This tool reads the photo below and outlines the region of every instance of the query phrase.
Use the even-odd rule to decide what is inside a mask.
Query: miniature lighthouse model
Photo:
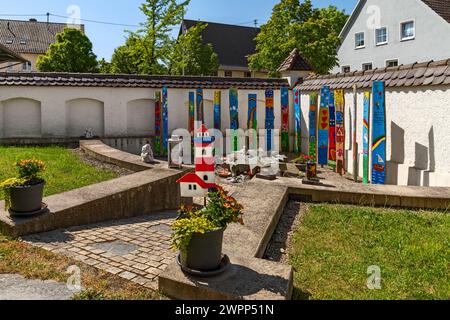
[[[181,197],[185,198],[206,197],[210,190],[216,188],[215,177],[215,161],[213,153],[214,147],[214,137],[211,137],[206,127],[203,124],[196,132],[194,137],[195,153],[195,173],[191,173],[186,175],[176,182],[180,183],[181,193]]]

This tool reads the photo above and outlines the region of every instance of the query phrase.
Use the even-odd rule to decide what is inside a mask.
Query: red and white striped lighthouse
[[[176,182],[180,183],[182,197],[206,197],[210,189],[216,188],[215,168],[214,149],[214,137],[211,137],[208,130],[204,124],[195,132],[194,142],[195,150],[195,174],[191,173],[186,175]]]

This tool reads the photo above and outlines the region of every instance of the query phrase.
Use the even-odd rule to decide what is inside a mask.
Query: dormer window
[[[6,44],[13,44],[13,40],[6,40]]]
[[[20,44],[22,45],[26,45],[27,44],[26,40],[20,40]]]

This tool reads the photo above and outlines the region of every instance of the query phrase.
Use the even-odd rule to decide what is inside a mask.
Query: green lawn
[[[296,270],[295,279],[295,299],[394,299],[450,299],[450,216],[444,213],[407,211],[336,205],[314,205],[306,212],[301,225],[294,235],[290,256],[291,263]],[[371,290],[367,289],[367,268],[374,265],[381,267],[381,290]]]
[[[46,164],[46,172],[43,174],[47,182],[45,189],[45,196],[59,193],[89,185],[112,179],[118,176],[115,172],[100,170],[86,164],[75,154],[71,150],[61,147],[10,147],[0,146],[0,181],[15,175],[15,168],[13,165],[16,161],[24,159],[36,159],[43,160]]]

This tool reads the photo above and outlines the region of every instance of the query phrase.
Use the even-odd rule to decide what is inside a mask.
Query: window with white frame
[[[383,28],[376,29],[375,32],[376,45],[380,45],[387,44],[388,42],[388,34],[387,27],[381,27]]]
[[[362,66],[362,70],[364,71],[368,71],[373,69],[373,64],[371,63],[364,63]]]
[[[351,67],[349,66],[342,66],[342,73],[349,73],[351,71]]]
[[[32,67],[31,62],[26,62],[22,64],[22,70],[25,71],[31,71],[32,69]]]
[[[364,48],[365,46],[365,34],[364,32],[360,32],[355,34],[355,47],[356,49],[360,48]]]
[[[414,39],[415,37],[415,22],[413,21],[409,21],[401,23],[401,39],[402,41]]]
[[[394,59],[390,60],[387,60],[386,63],[386,67],[396,67],[400,64],[399,63],[398,59]]]

